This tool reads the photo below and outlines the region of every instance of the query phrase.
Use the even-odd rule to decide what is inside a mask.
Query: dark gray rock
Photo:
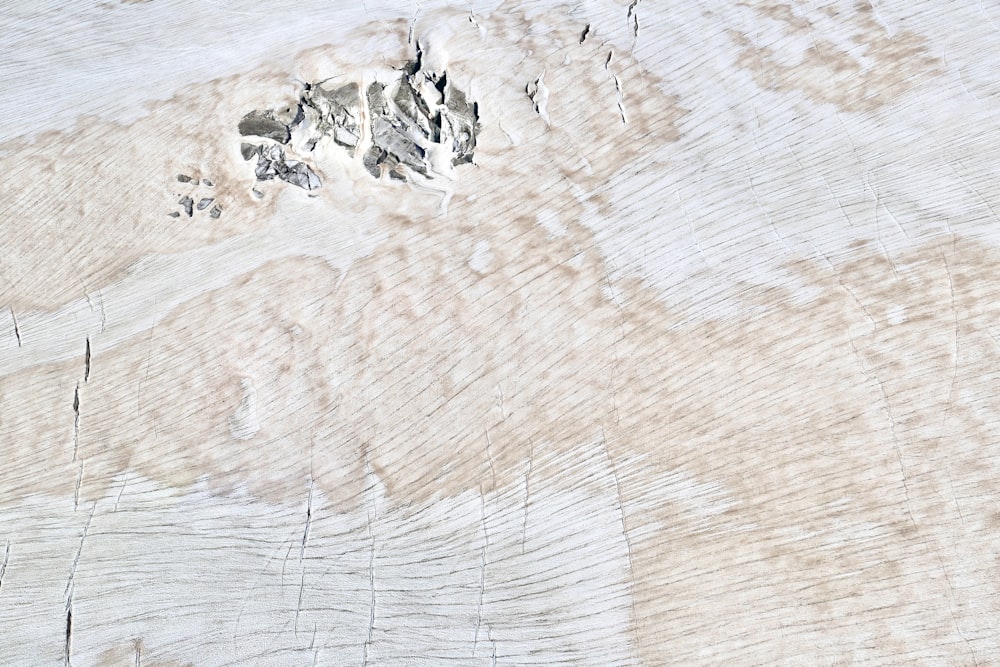
[[[313,190],[321,187],[321,182],[319,178],[308,165],[303,162],[290,161],[284,164],[284,168],[278,175],[280,179],[307,190]]]
[[[388,84],[374,81],[362,94],[356,82],[337,85],[330,79],[305,85],[298,104],[283,110],[255,110],[245,115],[238,125],[241,135],[262,137],[278,144],[241,143],[240,151],[245,160],[257,159],[254,169],[256,178],[261,181],[279,179],[310,191],[321,186],[319,177],[307,163],[286,158],[281,145],[290,143],[294,133],[296,149],[313,150],[320,140],[329,138],[353,156],[360,145],[362,134],[363,100],[366,104],[371,144],[362,157],[362,164],[373,177],[380,178],[387,172],[392,179],[404,180],[410,171],[429,176],[432,172],[427,153],[443,149],[450,153],[453,166],[472,162],[479,125],[478,105],[452,84],[446,73],[423,70],[419,45],[417,59],[404,65],[399,78]]]
[[[329,80],[307,85],[301,99],[300,107],[307,122],[309,135],[304,145],[311,151],[323,136],[332,137],[335,142],[347,149],[351,156],[360,141],[361,133],[360,123],[361,113],[360,89],[355,82],[335,87]]]
[[[284,152],[279,145],[263,146],[258,157],[258,162],[255,168],[255,173],[258,180],[264,181],[276,178],[308,190],[312,190],[322,186],[319,178],[311,168],[303,162],[297,161],[286,161]]]
[[[422,71],[419,58],[404,67],[403,74],[392,88],[376,82],[370,85],[366,92],[369,111],[372,146],[365,154],[364,163],[367,170],[378,179],[382,174],[381,164],[389,169],[390,177],[399,178],[401,164],[420,174],[428,175],[430,167],[426,154],[430,144],[444,145],[452,155],[452,165],[472,162],[479,125],[478,104],[469,101],[464,92],[452,85],[446,73],[437,74]]]
[[[249,160],[256,155],[257,155],[261,147],[261,146],[248,143],[241,143],[241,154],[244,160]]]
[[[447,82],[444,88],[444,103],[447,109],[447,113],[443,114],[442,138],[447,137],[451,143],[452,161],[454,165],[472,162],[474,152],[476,145],[476,137],[480,129],[479,122],[478,103],[469,101],[464,92]]]
[[[290,129],[288,124],[277,118],[275,112],[271,110],[255,110],[245,115],[239,123],[238,128],[241,135],[246,136],[257,136],[273,140],[283,144],[288,143],[290,139]]]

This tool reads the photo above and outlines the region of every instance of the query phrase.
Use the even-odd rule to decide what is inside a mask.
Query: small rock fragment
[[[255,188],[252,188],[251,191],[253,195],[254,196],[258,199],[262,199],[264,195],[261,191]]]
[[[244,160],[250,160],[253,156],[257,155],[261,147],[262,146],[246,143],[241,143],[241,154]]]
[[[298,109],[306,121],[309,133],[303,145],[310,151],[323,136],[332,136],[335,142],[347,149],[352,156],[361,136],[360,123],[361,112],[359,88],[356,83],[350,83],[334,88],[329,80],[313,84],[307,84]]]
[[[528,97],[532,102],[534,110],[543,120],[548,126],[550,122],[547,110],[547,105],[549,98],[549,90],[544,81],[544,70],[535,80],[528,83],[524,89]]]
[[[221,215],[222,209],[218,204],[212,207],[209,213],[210,217],[214,219],[218,219]]]
[[[385,89],[385,85],[375,80],[367,89],[366,94],[368,104],[370,112],[373,116],[378,115],[387,115],[389,112],[388,105],[384,93]]]
[[[372,145],[364,157],[363,162],[367,170],[377,178],[382,174],[377,165],[385,164],[390,170],[402,163],[420,174],[427,174],[427,169],[424,159],[425,151],[417,142],[419,136],[421,141],[427,140],[430,130],[426,117],[422,126],[398,111],[394,111],[385,95],[386,87],[376,81],[369,86],[367,93],[370,109]],[[401,93],[397,90],[395,96],[396,106],[403,104],[413,110],[419,107],[410,93]],[[406,86],[412,93],[412,87]]]
[[[208,187],[212,187],[215,185],[214,184],[211,180],[207,179],[202,179],[202,184]]]
[[[276,177],[284,181],[298,186],[311,191],[321,186],[321,181],[307,164],[297,161],[286,161],[284,153],[280,146],[273,145],[261,148],[255,171],[257,179],[262,181],[271,180]]]
[[[441,114],[444,122],[442,129],[442,144],[450,139],[453,156],[453,164],[471,163],[476,145],[476,136],[479,131],[479,125],[478,102],[469,102],[464,92],[452,86],[449,80],[444,91],[444,99],[448,114]]]
[[[414,86],[414,81],[419,85],[421,77],[418,75],[400,78],[393,101],[403,115],[396,115],[402,121],[407,122],[419,128],[423,136],[433,141],[437,141],[441,123],[434,120],[426,99]],[[434,104],[439,100],[432,100]]]
[[[177,181],[183,183],[187,183],[192,182],[192,178],[188,176],[183,174],[180,174],[176,176]]]
[[[288,125],[277,118],[273,110],[254,110],[245,115],[238,124],[238,130],[242,136],[258,136],[266,138],[285,144],[290,140],[290,130]]]
[[[363,164],[368,172],[376,179],[381,178],[381,170],[380,165],[386,156],[385,152],[373,144],[363,157]]]
[[[368,103],[372,144],[362,160],[369,173],[378,178],[382,173],[381,164],[387,167],[392,178],[398,178],[403,172],[398,165],[404,165],[415,172],[427,175],[433,170],[428,153],[436,146],[444,147],[451,155],[452,166],[472,162],[479,127],[478,104],[469,101],[463,91],[453,86],[446,73],[422,71],[420,57],[403,68],[404,75],[394,84],[372,83],[365,92]]]
[[[312,190],[320,187],[321,183],[317,175],[313,172],[309,166],[302,162],[296,162],[292,161],[285,164],[286,169],[279,174],[279,178],[287,182],[298,186],[307,190]]]
[[[191,197],[187,196],[181,198],[178,202],[181,206],[183,206],[186,214],[190,217],[193,215],[193,205],[194,203]]]
[[[255,175],[258,180],[270,180],[277,176],[277,170],[276,163],[284,163],[284,151],[278,146],[270,145],[272,146],[261,146],[258,155],[258,161],[255,170]]]
[[[203,210],[209,206],[214,200],[214,198],[201,198],[197,205],[197,210]]]
[[[169,216],[175,218],[176,218],[180,217],[180,213],[176,211],[175,211],[168,213]]]

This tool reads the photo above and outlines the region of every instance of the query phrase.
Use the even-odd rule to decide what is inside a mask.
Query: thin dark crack
[[[140,640],[135,640],[134,644],[135,652],[135,667],[141,667],[141,647],[142,645]]]
[[[285,557],[283,559],[281,573],[281,586],[284,587],[284,583],[285,579],[287,563],[294,545],[289,543],[286,553]]]
[[[855,226],[853,222],[847,214],[843,203],[833,190],[829,182],[821,173],[820,175],[830,195],[838,205],[840,211],[847,224],[851,227]],[[789,151],[792,155],[800,169],[804,169],[792,150],[790,146],[787,146]]]
[[[419,15],[421,8],[419,1],[418,0],[416,9],[413,16],[409,22],[407,44],[413,44],[414,27]],[[470,16],[471,18],[471,11]]]
[[[309,648],[309,649],[313,650],[313,654],[312,667],[316,667],[318,663],[318,657],[320,648],[316,646],[317,625],[318,624],[314,623],[314,627]]]
[[[127,474],[124,479],[121,487],[117,495],[112,511],[113,513],[117,512],[121,498],[122,496],[128,481]]]
[[[103,299],[103,294],[99,288],[97,292],[101,300],[100,302],[101,318],[101,333],[104,333],[105,331],[107,320],[106,312]]]
[[[895,223],[902,234],[905,238],[909,238],[909,236],[904,229],[898,219],[881,199],[880,195],[871,184],[871,169],[865,175],[864,179],[867,187],[876,203],[875,212],[876,220],[876,224],[878,224],[877,215],[878,207],[882,206],[890,216]]]
[[[296,610],[294,622],[294,633],[297,637],[298,622],[302,606],[304,591],[305,570],[304,555],[307,545],[309,537],[311,525],[314,482],[312,475],[312,471],[310,471],[309,488],[308,493],[306,517],[300,549],[299,561],[300,565],[300,583]]]
[[[492,481],[494,493],[497,489],[496,474],[490,449],[491,445],[491,440],[489,434],[488,428],[485,429],[486,443],[486,452],[488,464],[491,472]]]
[[[841,275],[827,255],[820,250],[815,244],[810,241],[813,250],[824,259],[836,277],[839,284],[855,301],[871,324],[873,329],[873,332],[877,330],[877,323],[870,313],[867,308],[852,289],[848,287],[843,280]]]
[[[910,496],[908,483],[908,479],[896,431],[895,420],[890,405],[887,393],[885,389],[884,382],[873,373],[875,382],[878,384],[881,394],[889,423],[891,436],[899,467],[904,492],[906,512],[914,528],[918,529],[917,523],[912,513]],[[852,348],[854,346],[853,338],[851,339]],[[857,351],[855,347],[855,353],[857,356]],[[861,371],[865,372],[863,366]]]
[[[86,338],[85,359],[85,368],[84,379],[85,383],[89,381],[89,377],[91,368],[91,357],[92,359],[91,343],[89,337]]]
[[[137,414],[141,414],[141,390],[143,384],[148,378],[152,356],[154,335],[156,326],[150,327],[146,362],[143,377],[139,379],[137,386]],[[156,306],[156,302],[154,298],[153,310],[155,315]]]
[[[528,515],[528,507],[530,499],[530,476],[533,463],[533,442],[529,438],[529,454],[527,467],[527,471],[525,477],[525,496],[522,531],[521,550],[522,554],[525,554],[526,531]]]
[[[871,185],[868,174],[865,174],[865,180],[866,184],[872,195],[875,201],[874,214],[874,219],[876,230],[876,235],[878,243],[886,260],[889,264],[895,278],[898,282],[899,276],[895,264],[893,261],[883,238],[881,225],[879,221],[878,211],[881,204],[879,195]]]
[[[580,45],[584,43],[588,36],[591,28],[591,24],[587,23],[580,36],[579,41]]]
[[[936,555],[949,592],[949,610],[952,622],[958,634],[966,645],[970,653],[975,667],[979,666],[978,658],[972,645],[962,629],[955,614],[955,605],[954,601],[955,591],[952,582],[939,551],[935,550]]]
[[[628,7],[627,18],[633,33],[633,37],[637,39],[639,32],[639,27],[638,16],[636,10],[640,0],[633,0]]]
[[[624,126],[628,125],[627,117],[624,106],[623,90],[619,79],[616,74],[610,70],[610,66],[613,56],[613,50],[610,50],[605,63],[605,69],[612,78],[616,87],[617,97],[617,103],[621,119]]]
[[[66,602],[66,616],[65,661],[65,665],[70,665],[73,613],[73,603],[75,583],[75,576],[86,538],[88,534],[97,506],[96,501],[85,525],[77,551],[72,562],[67,585],[64,595]]]
[[[959,515],[963,528],[966,528],[966,522],[955,490],[953,480],[947,467],[946,466],[945,471],[948,478],[950,489],[956,509]]]
[[[614,363],[611,368],[609,383],[610,385],[612,409],[615,415],[616,425],[620,424],[620,414],[617,402],[617,395],[615,387],[615,374],[620,371],[621,363],[618,347],[625,339],[624,312],[621,304],[615,295],[614,290],[609,271],[606,274],[606,281],[609,295],[611,299],[617,307],[621,316],[618,322],[620,336],[612,345],[612,351],[614,359]]]
[[[629,587],[634,586],[635,576],[632,545],[628,530],[626,515],[624,508],[624,501],[616,465],[607,444],[605,432],[602,425],[601,431],[602,435],[602,446],[607,457],[614,481],[624,538],[626,545],[629,570]],[[636,641],[636,646],[640,646],[638,634],[639,615],[636,608],[634,591],[630,590],[630,597],[632,616],[632,625]]]
[[[66,609],[65,638],[65,647],[64,664],[68,666],[71,664],[71,650],[72,632],[73,610],[73,603],[72,596],[67,600]]]
[[[482,28],[476,19],[472,11],[470,11],[469,15],[469,19],[470,23],[474,25],[476,28],[482,32]]]
[[[918,529],[911,507],[908,480],[896,430],[896,425],[888,395],[884,383],[873,370],[870,374],[866,368],[849,328],[847,334],[851,348],[863,375],[869,382],[877,384],[879,389],[889,425],[893,448],[897,458],[905,500],[905,508],[909,519],[914,529]],[[862,304],[862,308],[874,327],[875,323]],[[854,297],[853,291],[852,293],[841,280],[841,285]]]
[[[87,305],[90,306],[90,312],[95,313],[98,311],[94,308],[94,300],[90,298],[90,291],[87,287],[87,285],[80,277],[80,284],[83,288],[83,296],[87,301]],[[97,290],[97,294],[101,299],[101,333],[104,333],[104,328],[107,323],[107,313],[104,312],[104,295],[101,290]]]
[[[938,243],[938,249],[940,253],[948,276],[950,292],[951,308],[953,316],[953,369],[948,394],[939,429],[939,442],[944,436],[944,430],[950,415],[961,361],[960,350],[960,324],[957,307],[953,275],[946,254]],[[952,244],[954,249],[954,236],[952,236]]]
[[[70,573],[68,583],[64,595],[68,600],[72,595],[75,575],[85,542],[87,536],[96,510],[96,503],[93,504],[92,510],[84,527],[80,542],[78,548],[71,565]]]
[[[678,189],[675,189],[675,194],[678,201],[678,205],[682,212],[688,224],[691,237],[697,249],[700,256],[705,264],[711,269],[715,268],[709,260],[701,243],[698,238],[697,233],[692,220],[686,208],[683,203]]]
[[[14,330],[15,335],[19,349],[22,345],[22,341],[20,333],[19,327],[15,313],[12,306],[9,307],[13,322]]]
[[[896,426],[889,399],[884,383],[873,370],[870,374],[864,364],[853,337],[848,329],[847,334],[851,348],[863,375],[869,382],[877,384],[881,395],[882,401],[887,418],[894,451],[897,458],[905,500],[905,509],[914,529],[919,529],[911,510],[908,480],[896,430]]]
[[[485,577],[487,562],[487,551],[489,544],[489,536],[487,528],[486,516],[485,495],[480,485],[481,505],[481,521],[483,533],[483,543],[481,551],[480,586],[477,608],[477,622],[476,631],[474,639],[473,656],[475,658],[479,635],[483,622],[483,606],[485,594]]]
[[[314,486],[314,481],[312,475],[310,474],[308,493],[306,519],[301,544],[299,561],[302,561],[304,557],[304,553],[307,545],[310,533],[312,514],[312,509]]]
[[[303,563],[300,569],[300,582],[298,594],[296,610],[294,619],[293,632],[297,638],[298,622],[301,611],[304,592],[305,568]]]
[[[987,198],[976,188],[954,167],[954,162],[966,169],[964,164],[960,158],[953,161],[948,161],[947,165],[958,179],[970,190],[977,196],[990,212],[994,220],[1000,220],[1000,217]],[[945,148],[937,138],[925,125],[922,121],[918,121],[926,134],[940,147]],[[964,79],[960,76],[960,80],[962,80],[964,85]],[[952,231],[952,236],[954,239],[954,234]]]
[[[793,253],[791,248],[783,237],[779,233],[771,215],[763,205],[756,192],[755,185],[753,179],[753,171],[749,163],[746,163],[747,177],[751,193],[754,198],[757,207],[768,222],[773,235],[777,241],[783,245],[786,251]],[[755,143],[757,142],[756,133],[752,133]],[[758,144],[758,151],[762,153]]]
[[[369,575],[371,596],[370,605],[370,615],[367,639],[364,644],[363,653],[362,667],[367,666],[369,648],[373,640],[374,629],[376,614],[375,562],[375,548],[376,548],[373,523],[375,518],[374,498],[369,495],[368,522],[368,529],[370,544]],[[366,446],[364,454],[366,473],[369,483],[367,494],[374,494],[374,486],[373,473],[368,460],[368,452]]]
[[[6,543],[5,550],[2,563],[0,563],[0,590],[2,590],[3,580],[9,560],[10,554],[10,543],[8,540]]]
[[[84,474],[84,462],[81,461],[78,468],[78,472],[74,494],[74,512],[78,509],[83,476]]]
[[[368,651],[373,639],[375,619],[375,611],[376,599],[374,569],[375,549],[375,543],[372,525],[372,518],[369,512],[369,534],[371,546],[369,568],[371,597],[370,614],[368,633],[364,646],[362,666],[366,667],[368,658]]]
[[[496,386],[497,394],[497,406],[501,417],[501,421],[505,420],[507,416],[504,409],[504,394],[503,389],[501,383],[498,382]]]
[[[79,386],[77,383],[74,393],[73,407],[74,413],[74,435],[73,440],[74,444],[73,455],[73,462],[77,460],[79,441],[80,404],[79,395]]]

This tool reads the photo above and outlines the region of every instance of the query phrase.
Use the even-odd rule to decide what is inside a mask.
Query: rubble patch
[[[468,101],[464,92],[451,84],[446,72],[438,73],[422,69],[419,51],[418,58],[404,67],[402,77],[388,85],[378,82],[371,83],[366,92],[371,126],[371,145],[363,158],[365,167],[376,178],[381,177],[384,165],[391,177],[405,177],[401,165],[430,178],[434,170],[434,152],[443,151],[452,166],[472,162],[479,125],[478,103]]]
[[[288,142],[291,137],[291,129],[299,120],[298,115],[292,118],[290,123],[282,119],[272,110],[256,110],[248,113],[240,121],[238,127],[240,134],[244,136],[257,136],[273,140],[283,144]]]
[[[305,84],[296,106],[280,111],[269,109],[249,111],[238,123],[241,156],[246,161],[257,160],[253,170],[258,181],[278,179],[307,190],[318,189],[322,184],[317,172],[300,155],[313,152],[321,141],[328,139],[353,158],[360,152],[363,166],[376,179],[388,174],[391,179],[405,181],[412,179],[414,174],[430,179],[462,164],[472,163],[479,126],[478,104],[451,82],[446,71],[436,72],[423,69],[418,44],[416,60],[406,63],[395,80],[374,81],[362,92],[358,83],[336,83],[331,79]],[[361,121],[367,117],[367,128]]]
[[[277,178],[307,190],[311,190],[321,187],[321,180],[310,167],[303,162],[294,160],[286,160],[285,153],[281,146],[276,145],[258,146],[256,153],[258,159],[255,169],[255,174],[258,181],[265,181]]]
[[[196,213],[207,209],[211,206],[210,217],[218,219],[221,215],[222,208],[217,202],[216,195],[197,191],[202,187],[214,187],[214,182],[207,178],[201,178],[180,174],[176,177],[179,183],[187,184],[191,189],[187,195],[175,192],[173,196],[177,197],[176,204],[180,209],[166,213],[173,218],[179,218],[184,215],[190,218],[194,217]]]
[[[311,151],[322,137],[329,136],[352,156],[361,139],[361,128],[360,124],[361,104],[358,84],[351,83],[334,88],[324,81],[313,84],[306,84],[300,106],[304,113],[304,130],[308,135],[305,141],[305,147]]]

